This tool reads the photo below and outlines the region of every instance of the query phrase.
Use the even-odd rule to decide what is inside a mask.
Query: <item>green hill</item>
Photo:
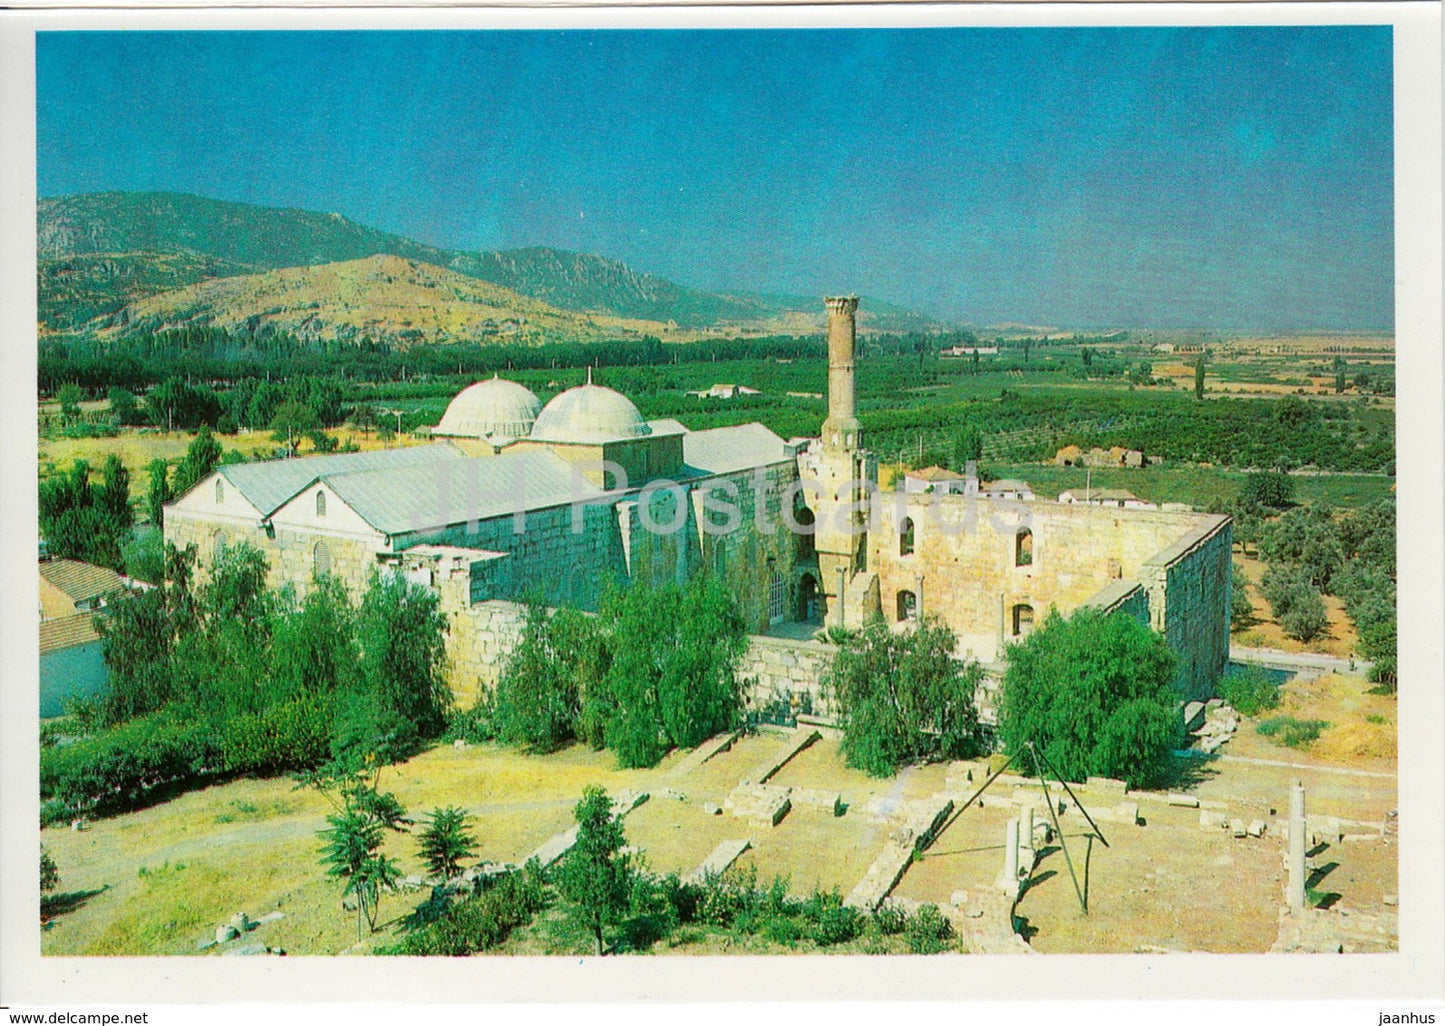
[[[339,214],[257,206],[176,193],[109,192],[41,199],[37,209],[40,321],[45,330],[72,330],[148,297],[215,278],[352,261],[383,254],[449,269],[574,313],[677,325],[680,329],[810,331],[822,328],[822,310],[817,298],[705,292],[637,271],[616,260],[542,246],[490,253],[446,250],[361,225]],[[862,324],[870,330],[936,330],[944,325],[916,313],[869,298],[863,303]]]

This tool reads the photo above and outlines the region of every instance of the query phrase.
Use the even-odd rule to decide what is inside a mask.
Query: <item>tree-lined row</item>
[[[433,594],[393,575],[377,576],[359,602],[353,602],[335,578],[321,578],[300,601],[288,590],[267,590],[265,556],[245,544],[221,550],[204,584],[194,583],[194,551],[168,547],[165,585],[113,597],[100,624],[110,683],[104,696],[81,703],[74,712],[89,736],[42,752],[41,787],[49,818],[118,811],[148,802],[157,794],[238,773],[278,773],[332,762],[346,768],[369,757],[391,761],[444,730],[452,697],[443,676],[445,623]]]

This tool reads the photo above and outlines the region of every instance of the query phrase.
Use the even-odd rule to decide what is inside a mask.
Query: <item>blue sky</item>
[[[981,325],[1008,320],[1040,324],[1257,329],[1379,329],[1393,326],[1393,143],[1390,27],[555,32],[43,33],[37,41],[39,195],[114,190],[174,190],[245,202],[323,210],[436,245],[477,250],[544,245],[600,254],[698,288],[821,294],[850,290]]]

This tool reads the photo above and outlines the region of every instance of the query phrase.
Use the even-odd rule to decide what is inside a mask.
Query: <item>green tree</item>
[[[581,689],[571,663],[575,652],[559,645],[562,611],[551,615],[544,606],[534,604],[528,608],[522,635],[507,660],[495,692],[494,717],[499,739],[505,743],[524,746],[533,752],[552,752],[574,740],[581,709]]]
[[[613,813],[611,800],[600,786],[588,786],[573,813],[577,826],[576,842],[563,858],[557,877],[558,891],[569,904],[573,917],[591,932],[599,958],[605,951],[605,929],[618,921],[628,908],[634,874],[630,858],[623,850],[626,844],[621,817]]]
[[[385,763],[408,754],[420,739],[436,737],[444,728],[452,697],[444,676],[446,620],[438,607],[438,596],[398,575],[374,573],[356,618],[359,655],[356,685],[339,698],[332,752],[344,764],[357,765],[369,757]]]
[[[1194,371],[1194,388],[1196,399],[1203,400],[1205,393],[1205,379],[1204,356],[1202,352],[1196,359]]]
[[[461,861],[476,855],[475,838],[467,829],[469,818],[463,810],[453,806],[442,808],[435,808],[430,814],[419,843],[419,855],[427,866],[430,873],[445,880],[455,877],[459,873]]]
[[[1345,553],[1340,528],[1327,511],[1310,507],[1292,509],[1262,529],[1258,547],[1260,556],[1274,567],[1291,567],[1301,572],[1311,585],[1323,591],[1332,591],[1333,579],[1344,563]]]
[[[294,445],[294,439],[308,432],[320,430],[323,426],[322,420],[311,406],[296,400],[289,400],[280,404],[272,415],[269,425],[273,430],[273,437],[278,441],[283,441],[290,445]]]
[[[68,425],[79,419],[80,411],[79,405],[83,398],[83,394],[79,386],[73,383],[68,383],[61,386],[55,395],[61,408],[62,421]]]
[[[1279,471],[1260,471],[1247,474],[1240,496],[1240,501],[1246,504],[1279,509],[1292,505],[1295,500],[1295,491],[1294,480],[1289,474]]]
[[[401,875],[397,861],[380,853],[385,830],[403,831],[407,822],[404,809],[392,794],[377,792],[374,779],[369,782],[359,776],[349,776],[334,782],[319,780],[316,784],[326,795],[339,797],[340,809],[327,817],[329,827],[321,832],[324,843],[321,860],[329,876],[344,881],[343,895],[353,895],[357,908],[357,938],[361,940],[363,919],[375,933],[381,893],[394,887]]]
[[[175,496],[169,478],[170,468],[165,460],[156,458],[147,465],[148,483],[146,498],[146,510],[148,518],[158,531],[162,530],[164,525],[164,506]]]
[[[135,394],[124,388],[118,387],[113,387],[108,391],[109,409],[119,425],[131,425],[143,422],[141,418],[140,404]]]
[[[1273,610],[1275,616],[1288,635],[1303,642],[1312,641],[1328,628],[1328,619],[1319,590],[1312,581],[1307,571],[1297,566],[1283,565],[1272,565],[1262,577],[1262,589]]]
[[[711,576],[697,576],[681,589],[670,584],[658,587],[632,587],[605,605],[604,612],[614,636],[626,642],[615,646],[605,680],[612,712],[604,728],[605,745],[615,752],[622,767],[654,766],[671,747],[693,747],[715,734],[740,722],[743,696],[733,670],[746,644],[744,625],[735,603],[723,585]]]
[[[955,437],[954,458],[957,468],[962,470],[969,461],[978,461],[982,459],[983,453],[983,440],[982,435],[975,426],[969,425]]]
[[[40,854],[39,871],[39,885],[42,893],[53,892],[59,885],[60,878],[57,866],[49,852],[42,846]]]
[[[843,644],[825,678],[825,685],[837,699],[846,731],[842,747],[847,763],[874,776],[888,776],[905,764],[924,759],[964,757],[978,748],[978,723],[973,697],[983,675],[978,663],[964,664],[952,657],[957,639],[946,626],[926,620],[913,630],[897,633],[880,621]]]
[[[1237,630],[1246,627],[1253,622],[1253,606],[1248,594],[1248,580],[1237,565],[1231,565],[1230,606],[1230,627]]]
[[[1007,751],[1017,756],[1032,742],[1060,774],[1078,782],[1092,775],[1122,778],[1138,788],[1159,780],[1180,732],[1173,683],[1175,658],[1163,639],[1129,615],[1081,609],[1066,619],[1053,612],[1024,642],[1009,647],[999,710],[1000,733]]]
[[[222,452],[222,445],[215,440],[207,426],[203,424],[195,437],[188,446],[186,454],[176,469],[172,485],[172,495],[177,496],[184,494],[212,472],[221,460]]]
[[[74,559],[120,570],[124,569],[120,545],[128,538],[133,517],[130,505],[128,473],[118,459],[112,455],[107,461],[101,486],[91,486],[89,464],[82,460],[76,461],[69,470],[42,481],[38,493],[38,525],[52,556]]]

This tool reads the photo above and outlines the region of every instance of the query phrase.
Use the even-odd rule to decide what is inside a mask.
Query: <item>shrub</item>
[[[951,925],[935,905],[927,904],[917,910],[908,920],[905,932],[905,937],[910,950],[913,954],[936,954],[947,949],[949,940],[953,933]]]
[[[1054,613],[1021,644],[1010,646],[1000,705],[1000,730],[1007,752],[1019,754],[1032,742],[1057,772],[1077,782],[1091,775],[1123,778],[1136,788],[1155,781],[1165,769],[1170,750],[1176,745],[1179,726],[1173,685],[1175,658],[1162,638],[1126,614],[1103,614],[1083,608],[1066,620]],[[1024,762],[1026,772],[1036,768]]]
[[[1220,696],[1240,713],[1249,716],[1256,716],[1261,712],[1275,708],[1279,703],[1279,689],[1259,667],[1234,668],[1222,678],[1219,685]]]
[[[39,870],[39,886],[42,893],[47,893],[55,890],[59,884],[59,876],[58,869],[50,853],[42,846],[40,855]]]
[[[47,815],[65,810],[61,819],[83,814],[103,815],[137,808],[147,803],[160,789],[179,783],[190,783],[215,775],[221,767],[220,749],[210,724],[194,720],[184,721],[175,713],[165,712],[137,719],[71,745],[41,750],[40,797],[58,802]]]
[[[815,892],[813,898],[805,904],[806,914],[811,921],[810,938],[821,947],[826,947],[848,942],[854,939],[862,932],[866,922],[862,914],[852,907],[843,904],[841,896],[836,889],[831,892],[823,893]]]
[[[977,749],[978,723],[973,697],[983,673],[977,663],[963,664],[953,658],[956,638],[948,628],[926,620],[914,630],[898,633],[881,624],[874,625],[841,648],[826,676],[825,685],[836,696],[846,726],[842,749],[848,764],[875,776],[887,776],[908,762],[924,759],[964,757]]]
[[[881,935],[890,936],[902,933],[908,925],[909,917],[906,911],[889,901],[884,901],[872,913],[873,924]]]
[[[419,854],[432,874],[448,879],[456,875],[462,860],[475,855],[475,837],[467,831],[468,817],[459,807],[435,808],[430,815],[419,845]]]
[[[274,705],[259,713],[237,716],[225,721],[220,732],[223,767],[229,772],[271,774],[313,768],[320,765],[330,754],[330,737],[331,703],[321,696],[307,695],[295,700]]]
[[[1301,720],[1288,716],[1276,716],[1261,722],[1255,727],[1259,733],[1282,745],[1292,748],[1304,747],[1318,739],[1322,731],[1331,725],[1327,721],[1317,720]]]
[[[399,943],[382,948],[378,953],[389,955],[424,955],[461,957],[494,948],[504,942],[512,931],[528,923],[546,905],[545,888],[541,873],[534,862],[519,871],[506,875],[484,892],[451,905],[435,920],[408,934]]]

